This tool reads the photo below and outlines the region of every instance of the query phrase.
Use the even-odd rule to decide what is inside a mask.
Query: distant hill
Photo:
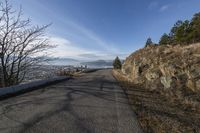
[[[57,59],[53,60],[55,61],[50,62],[50,64],[55,65],[60,65],[58,66],[63,65],[67,65],[78,66],[82,66],[80,65],[84,66],[86,65],[91,68],[112,68],[113,60],[102,60],[88,61],[84,61],[78,60],[71,58],[59,58]],[[121,61],[124,62],[124,60]]]
[[[54,61],[50,62],[51,64],[56,65],[79,65],[81,61],[75,59],[69,58],[60,58],[56,59]]]
[[[88,67],[99,68],[111,68],[112,66],[113,61],[111,60],[95,60],[97,61],[83,62],[82,61],[81,65],[87,65]]]

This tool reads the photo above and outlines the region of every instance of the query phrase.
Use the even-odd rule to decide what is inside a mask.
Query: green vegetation
[[[140,49],[130,55],[123,64],[122,71],[118,70],[113,70],[113,74],[127,94],[130,103],[137,115],[141,126],[144,132],[149,133],[196,133],[200,131],[200,62],[200,17],[200,13],[196,13],[191,20],[177,21],[171,29],[169,33],[164,33],[161,37],[158,45],[152,43],[151,38],[148,38],[145,46],[146,48]],[[187,46],[192,43],[194,45]]]
[[[167,44],[171,45],[182,44],[188,44],[200,42],[200,13],[198,13],[194,15],[191,21],[187,20],[183,21],[180,20],[176,22],[174,26],[172,28],[169,34],[170,35],[164,34],[161,38],[159,43],[160,45]]]
[[[145,47],[152,45],[153,45],[153,43],[151,39],[152,38],[148,38],[146,42]]]
[[[172,40],[170,36],[165,33],[164,33],[161,38],[159,42],[160,45],[164,45],[171,44]]]
[[[176,44],[186,45],[194,43],[196,43],[200,42],[200,12],[198,13],[196,13],[191,20],[186,20],[184,21],[178,20],[171,29],[169,34],[165,33],[161,36],[159,43],[159,45],[178,45]],[[149,45],[153,44],[150,37],[149,39],[148,37],[145,47],[147,47]]]
[[[121,61],[120,61],[119,57],[116,57],[113,63],[113,68],[116,69],[121,69],[122,65]]]

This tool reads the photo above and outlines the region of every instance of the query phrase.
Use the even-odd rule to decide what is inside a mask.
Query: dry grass
[[[200,94],[195,94],[187,96],[181,91],[176,90],[175,92],[169,91],[164,92],[157,89],[152,91],[142,84],[134,84],[130,81],[128,81],[127,77],[120,72],[122,71],[113,71],[113,74],[120,84],[125,90],[128,95],[130,103],[135,111],[138,117],[138,119],[145,133],[200,133]]]

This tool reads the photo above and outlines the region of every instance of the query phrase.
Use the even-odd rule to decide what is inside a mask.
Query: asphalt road
[[[110,70],[99,70],[71,80],[63,82],[31,92],[1,101],[0,102],[0,133],[13,133],[17,132],[22,133],[140,133],[141,131],[137,121],[134,113],[128,103],[127,98],[122,89],[118,86],[116,81],[113,77]]]

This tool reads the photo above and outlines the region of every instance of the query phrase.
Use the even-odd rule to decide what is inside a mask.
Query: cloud
[[[112,60],[117,56],[121,58],[122,59],[126,59],[124,58],[128,57],[128,54],[112,54],[108,53],[98,52],[99,53],[86,54],[82,54],[78,55],[81,57],[85,57],[91,60],[98,60],[103,59],[108,60]]]
[[[49,44],[50,43],[54,45],[57,45],[57,47],[53,49],[48,51],[53,57],[66,58],[71,58],[81,60],[100,60],[98,59],[112,60],[117,56],[121,57],[123,59],[129,55],[125,54],[119,54],[102,51],[98,50],[100,51],[95,50],[82,48],[78,45],[75,44],[71,41],[65,38],[60,37],[56,36],[51,36],[49,40]]]
[[[54,45],[56,45],[58,46],[50,51],[50,52],[53,56],[58,57],[75,57],[79,55],[81,53],[87,53],[88,51],[77,46],[67,39],[61,37],[53,36],[55,37],[50,37],[50,38],[49,42]]]
[[[79,54],[78,56],[91,59],[92,58],[97,58],[101,57],[97,55],[92,53],[88,53],[86,54]]]
[[[160,8],[160,12],[163,12],[169,9],[170,6],[168,5],[164,5]]]
[[[56,20],[54,24],[54,21],[52,26],[55,30],[50,40],[52,44],[58,45],[58,47],[51,51],[53,52],[56,57],[68,57],[75,58],[92,59],[96,58],[103,59],[110,59],[122,51],[118,49],[115,44],[104,39],[96,33],[91,29],[76,21],[65,14],[57,14],[52,10],[51,10],[44,5],[40,0],[36,0],[36,2],[43,10],[49,14],[51,14],[51,18],[52,20]],[[63,27],[59,27],[58,23],[59,24],[64,25],[66,30],[64,33],[59,33],[61,31],[57,31],[59,34],[59,36],[56,32],[56,29],[62,28],[63,30]],[[66,38],[60,37],[60,35],[65,36],[66,36]],[[70,34],[69,37],[65,35],[69,34]],[[112,54],[109,57],[108,54]],[[62,29],[61,32],[63,32]]]
[[[148,9],[151,10],[152,10],[158,7],[158,2],[154,1],[155,2],[151,2],[148,6]]]
[[[148,6],[149,11],[150,10],[154,10],[155,9],[161,11],[159,12],[163,12],[169,9],[170,7],[170,5],[166,4],[167,5],[162,5],[159,3],[155,1],[151,2]]]
[[[90,43],[94,44],[100,48],[98,49],[104,49],[102,50],[108,51],[114,53],[119,52],[119,51],[112,43],[108,42],[103,39],[98,35],[92,31],[92,30],[87,27],[86,27],[75,21],[71,18],[68,16],[64,16],[61,14],[57,14],[52,10],[51,10],[44,5],[42,4],[40,0],[36,0],[37,4],[47,12],[52,15],[50,16],[55,20],[59,21],[63,23],[71,29],[73,29],[73,31],[72,31],[77,38],[80,34],[81,37],[85,36],[84,37],[89,40]],[[70,32],[71,34],[71,31],[66,30],[66,32]]]
[[[101,49],[105,51],[115,53],[120,51],[111,43],[109,43],[104,40],[97,35],[91,30],[85,27],[81,26],[81,25],[69,20],[68,21],[64,20],[62,20],[66,23],[72,27],[73,27],[79,31],[79,33],[81,33],[90,40],[90,41],[95,43],[95,45],[96,45]]]

